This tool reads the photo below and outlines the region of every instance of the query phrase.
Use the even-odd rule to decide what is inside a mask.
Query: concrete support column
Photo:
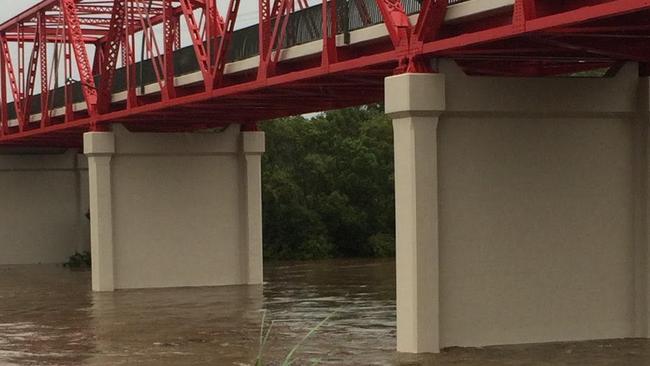
[[[262,225],[261,164],[261,157],[265,150],[265,137],[264,132],[250,131],[252,132],[242,132],[242,175],[243,189],[242,206],[243,219],[242,226],[244,243],[241,257],[245,262],[241,268],[246,272],[242,275],[247,284],[262,284],[263,280]]]
[[[120,289],[257,284],[262,282],[261,185],[260,160],[264,147],[264,134],[256,132],[241,132],[237,124],[218,132],[192,133],[133,133],[120,125],[113,125],[113,133],[89,133],[84,136],[85,151],[88,156],[92,237],[93,287],[94,291],[110,291]]]
[[[386,101],[385,105],[386,113],[393,118],[395,157],[396,228],[397,294],[397,348],[399,352],[414,353],[436,353],[440,351],[439,316],[439,249],[438,216],[437,128],[439,115],[445,110],[445,79],[443,74],[405,74],[387,78],[385,82]]]
[[[92,291],[114,291],[114,255],[111,181],[111,160],[115,150],[115,139],[112,132],[91,132],[84,135],[84,152],[88,158],[89,194],[91,233],[92,279]]]
[[[81,253],[90,251],[90,222],[88,214],[89,214],[89,188],[88,167],[87,158],[82,151],[79,151],[76,157],[76,164],[75,179],[76,183],[75,188],[77,192],[77,198],[75,203],[78,208],[78,217],[77,230],[78,242],[76,250]]]
[[[633,193],[635,198],[634,203],[634,331],[634,337],[650,337],[650,320],[649,307],[650,281],[648,267],[650,253],[648,235],[648,228],[650,228],[650,220],[648,216],[650,202],[648,198],[648,186],[650,175],[650,138],[648,131],[650,120],[650,79],[642,76],[639,80],[639,118],[635,121],[634,132],[634,184]]]
[[[84,168],[76,164],[78,152],[74,150],[2,147],[0,151],[0,192],[2,192],[2,204],[0,204],[0,265],[45,264],[62,264],[77,250],[82,251],[88,242],[86,234],[88,222],[84,216],[86,208],[82,209],[79,202],[85,202],[87,193],[79,189],[80,184],[78,176],[85,173]]]

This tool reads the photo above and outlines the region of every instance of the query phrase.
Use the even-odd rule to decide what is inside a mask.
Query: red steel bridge
[[[565,75],[587,70],[603,70],[605,76],[615,73],[622,62],[633,61],[643,65],[650,60],[650,0],[258,0],[259,23],[243,28],[237,26],[241,0],[227,0],[223,9],[217,0],[45,0],[0,25],[1,145],[80,147],[84,131],[101,131],[116,122],[136,131],[189,131],[239,123],[252,130],[260,120],[382,101],[384,77],[401,72],[436,72],[435,58],[453,58],[467,74],[478,75],[523,76]]]

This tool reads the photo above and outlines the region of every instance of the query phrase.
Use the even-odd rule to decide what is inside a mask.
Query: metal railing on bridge
[[[348,0],[337,2],[337,34],[347,37],[353,31],[383,23],[383,17],[376,0]],[[320,4],[302,10],[298,10],[291,14],[288,20],[284,41],[280,48],[284,49],[315,41],[322,40],[322,5]],[[228,62],[234,62],[250,58],[259,55],[259,25],[255,24],[235,31],[232,36],[232,45],[228,57]],[[199,66],[193,46],[189,45],[174,52],[174,69],[177,76],[193,73],[199,71]],[[138,87],[156,83],[157,79],[152,62],[150,59],[135,64]],[[49,99],[51,109],[63,107],[66,102],[64,86],[52,90]],[[118,68],[116,72],[113,87],[113,93],[125,91],[127,87],[126,68]],[[67,86],[70,90],[72,102],[77,103],[85,101],[80,82],[73,82]],[[410,15],[419,13],[422,0],[401,0],[405,12]],[[31,115],[41,112],[40,98],[34,97],[31,104]],[[16,119],[15,109],[11,103],[8,107],[9,119]],[[449,0],[450,5],[458,4],[469,0]],[[96,83],[99,84],[99,76],[96,76]]]

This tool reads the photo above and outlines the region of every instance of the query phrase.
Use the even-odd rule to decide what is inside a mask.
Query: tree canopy
[[[340,257],[373,257],[394,255],[394,191],[392,127],[379,104],[322,113],[313,118],[307,119],[301,116],[280,119],[261,125],[267,136],[267,151],[263,158],[263,193],[264,249],[265,257],[271,259],[314,259]]]

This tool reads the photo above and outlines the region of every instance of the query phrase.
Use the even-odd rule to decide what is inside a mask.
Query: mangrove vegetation
[[[311,118],[300,116],[280,119],[262,124],[267,140],[267,151],[263,158],[263,190],[264,254],[267,259],[295,260],[346,257],[384,257],[394,255],[394,190],[392,126],[379,104],[356,108],[351,108],[323,113]]]

